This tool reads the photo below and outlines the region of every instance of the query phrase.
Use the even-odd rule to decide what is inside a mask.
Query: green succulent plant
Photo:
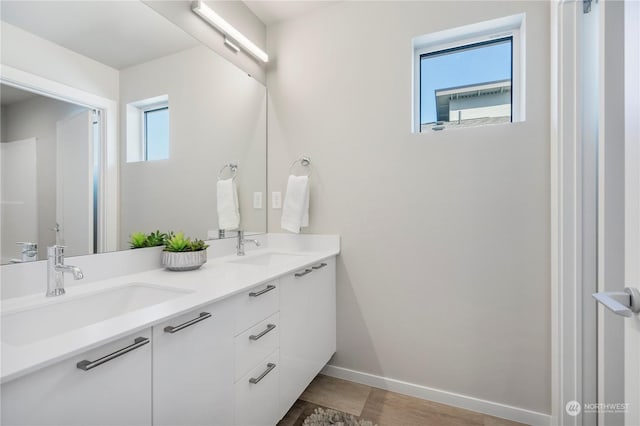
[[[131,248],[136,249],[134,248],[139,248],[148,247],[147,242],[148,242],[146,234],[145,234],[141,232],[135,232],[131,234],[129,242]]]
[[[199,251],[204,250],[209,246],[202,240],[197,239],[193,241],[189,238],[185,236],[183,232],[174,233],[170,231],[166,238],[165,243],[165,251],[174,252],[184,252]]]
[[[197,239],[191,242],[190,251],[199,251],[204,250],[209,247],[203,240]]]
[[[160,246],[165,245],[166,241],[168,237],[166,233],[162,233],[158,230],[154,232],[151,232],[147,237],[147,246],[150,247]]]
[[[187,251],[191,244],[190,238],[185,237],[183,232],[178,232],[174,234],[171,232],[165,244],[165,251],[176,252],[182,252]]]

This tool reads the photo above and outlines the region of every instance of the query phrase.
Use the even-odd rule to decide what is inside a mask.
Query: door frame
[[[582,279],[582,162],[580,96],[581,74],[580,70],[579,43],[580,22],[578,18],[581,5],[577,1],[556,0],[550,3],[551,55],[550,156],[551,188],[551,392],[551,423],[569,426],[579,426],[582,420],[581,415],[569,416],[565,409],[565,401],[582,401],[582,325],[581,321],[583,293],[581,285]]]
[[[98,199],[98,252],[106,252],[118,250],[119,212],[119,167],[118,124],[118,105],[117,101],[106,98],[30,73],[5,65],[0,65],[0,83],[37,93],[44,96],[76,104],[101,111],[100,142],[100,169]]]
[[[584,385],[593,387],[591,355],[585,351],[595,351],[583,335],[590,330],[584,325],[591,315],[585,303],[590,303],[590,288],[584,288],[585,269],[584,250],[593,230],[582,227],[590,212],[583,210],[585,198],[583,194],[590,170],[585,170],[583,140],[584,118],[582,114],[584,78],[587,73],[582,70],[582,48],[583,2],[568,0],[555,0],[551,4],[551,153],[551,265],[552,351],[551,355],[552,375],[552,423],[579,426],[585,421],[593,422],[593,418],[584,417],[582,412],[574,416],[568,414],[565,404],[575,400],[581,405],[589,395],[585,395]],[[621,112],[624,87],[622,77],[615,74],[622,50],[618,44],[621,40],[620,10],[608,7],[611,2],[603,1],[598,4],[598,25],[600,29],[596,45],[586,46],[598,50],[600,68],[598,72],[599,97],[598,126],[598,291],[613,291],[624,284],[618,277],[621,271],[618,255],[624,243],[624,230],[619,221],[624,204],[619,190],[624,182],[620,170],[620,161],[624,161],[624,151],[621,147]],[[604,316],[602,308],[598,308],[598,402],[618,402],[620,386],[619,367],[614,352],[603,350],[607,346],[622,345],[622,337],[616,333],[614,319]],[[604,371],[610,368],[614,371],[605,380]],[[599,423],[605,418],[598,413]],[[614,45],[617,49],[605,48]]]

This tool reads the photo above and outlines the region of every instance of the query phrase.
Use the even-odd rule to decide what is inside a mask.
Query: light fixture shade
[[[195,13],[208,23],[221,32],[227,37],[237,42],[249,53],[258,59],[266,63],[269,61],[268,54],[262,50],[252,42],[245,36],[205,4],[201,0],[193,2],[192,10]]]

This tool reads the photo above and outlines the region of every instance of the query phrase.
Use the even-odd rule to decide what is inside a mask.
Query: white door
[[[625,228],[625,281],[627,286],[640,289],[640,3],[636,0],[626,0],[625,5]],[[625,321],[625,400],[629,404],[625,417],[625,426],[640,425],[640,314],[636,314]]]
[[[629,426],[640,426],[640,291],[640,217],[640,36],[640,3],[636,0],[625,0],[624,5],[624,122],[624,167],[624,211],[625,215],[624,226],[624,276],[625,292],[608,292],[596,293],[594,297],[616,314],[627,317],[624,323],[624,401],[605,401],[624,405],[611,409],[624,411],[624,425]],[[612,315],[609,311],[604,315]]]
[[[92,110],[87,110],[57,123],[57,187],[56,216],[60,231],[58,244],[66,245],[65,256],[72,256],[93,253],[93,209],[93,114]]]

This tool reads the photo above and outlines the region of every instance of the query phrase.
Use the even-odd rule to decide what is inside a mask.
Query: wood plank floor
[[[277,426],[301,426],[306,418],[317,408],[329,408],[351,414],[361,419],[370,421],[380,426],[522,426],[522,424],[442,404],[411,397],[323,375],[318,375],[305,391],[283,419],[279,422]]]

